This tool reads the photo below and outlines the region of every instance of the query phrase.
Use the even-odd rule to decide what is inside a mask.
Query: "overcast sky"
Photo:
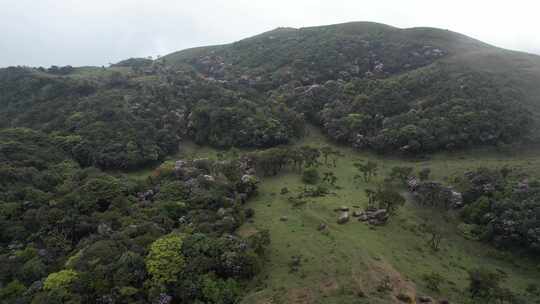
[[[163,55],[178,50],[196,46],[231,42],[281,26],[299,27],[357,21],[375,21],[399,27],[430,26],[453,30],[501,47],[540,54],[540,6],[536,0],[490,1],[480,0],[427,1],[421,0],[326,0],[129,0],[0,0],[0,66],[19,65],[39,66],[62,65],[104,65],[131,57]]]

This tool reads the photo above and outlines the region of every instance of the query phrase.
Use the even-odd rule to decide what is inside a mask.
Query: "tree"
[[[369,189],[365,189],[366,196],[368,197],[368,209],[371,209],[375,207],[376,199],[376,191]]]
[[[433,251],[438,251],[440,248],[440,244],[442,240],[442,233],[441,229],[437,226],[430,223],[428,223],[424,225],[424,231],[428,236],[427,242],[431,249],[435,250]]]
[[[49,274],[46,279],[43,286],[44,290],[48,290],[50,291],[60,289],[65,289],[69,287],[71,283],[72,283],[77,279],[78,275],[76,271],[69,269],[65,269],[67,270],[62,270],[58,272]]]
[[[176,282],[178,280],[178,276],[184,267],[185,261],[181,251],[184,238],[184,235],[180,234],[174,234],[174,233],[162,237],[153,242],[150,247],[149,253],[145,260],[147,269],[154,282],[159,285]]]
[[[337,178],[333,172],[326,172],[324,173],[323,182],[328,182],[330,185],[335,186],[336,183],[338,178]]]
[[[396,166],[391,169],[390,178],[391,180],[396,181],[396,180],[400,182],[401,184],[406,185],[408,179],[413,171],[413,167],[402,167]]]
[[[370,161],[366,162],[368,163],[355,163],[353,164],[358,170],[363,178],[365,182],[369,182],[371,178],[377,175],[377,167],[378,167],[377,163]],[[355,176],[355,180],[356,179],[360,178],[360,174]]]
[[[324,164],[327,165],[328,165],[328,157],[334,153],[334,150],[329,146],[325,146],[320,149],[320,150],[323,156],[324,160]]]
[[[498,297],[502,294],[500,284],[503,280],[503,276],[500,274],[489,270],[484,268],[476,268],[469,271],[469,291],[473,299],[486,303],[490,303],[494,298]]]
[[[375,195],[377,201],[380,209],[386,209],[390,215],[395,214],[398,208],[404,205],[406,199],[398,192],[392,189],[389,186],[385,185],[384,186],[380,186]]]

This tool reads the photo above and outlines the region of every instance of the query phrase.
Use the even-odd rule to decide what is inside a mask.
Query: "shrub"
[[[320,179],[320,176],[318,170],[314,168],[309,168],[305,170],[304,171],[302,175],[302,180],[304,183],[313,185],[318,183]]]
[[[77,279],[78,275],[76,271],[69,269],[65,269],[67,270],[62,270],[58,272],[49,274],[44,283],[43,288],[46,290],[50,290],[63,289],[69,287],[70,284]]]
[[[149,253],[146,259],[146,265],[147,269],[155,283],[164,284],[178,281],[176,276],[180,273],[184,266],[184,257],[181,252],[184,236],[179,234],[170,234],[156,240],[151,244]]]
[[[439,273],[435,272],[430,272],[432,273],[426,274],[422,277],[426,284],[426,287],[431,290],[437,292],[440,290],[440,285],[444,279]]]

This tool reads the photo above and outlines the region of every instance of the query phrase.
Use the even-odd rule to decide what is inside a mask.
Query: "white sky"
[[[163,55],[178,50],[190,47],[231,42],[282,26],[299,27],[357,21],[374,21],[400,27],[427,26],[453,30],[501,47],[540,54],[540,2],[533,0],[498,1],[476,0],[429,1],[421,0],[333,0],[329,1],[313,0],[119,0],[0,0],[0,66],[17,65],[43,66],[56,65],[104,65],[131,57]]]

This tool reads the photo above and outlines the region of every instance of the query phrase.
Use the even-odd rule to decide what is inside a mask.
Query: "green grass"
[[[507,154],[488,148],[449,153],[440,153],[421,161],[379,156],[370,153],[358,152],[350,148],[333,145],[343,153],[335,168],[322,166],[319,171],[333,171],[337,176],[340,189],[333,189],[334,195],[312,199],[302,206],[294,207],[286,198],[297,193],[303,188],[300,176],[294,172],[288,172],[272,178],[264,178],[259,188],[259,195],[246,205],[255,210],[254,223],[247,223],[238,230],[239,235],[248,235],[257,230],[270,229],[272,241],[262,273],[252,282],[251,291],[242,303],[394,303],[396,293],[416,290],[417,294],[449,299],[458,303],[466,302],[467,270],[482,265],[504,272],[508,275],[506,286],[523,295],[527,286],[540,280],[539,264],[528,257],[498,251],[493,247],[479,242],[464,239],[456,229],[458,221],[455,214],[444,215],[440,210],[420,208],[409,200],[388,225],[371,230],[369,226],[353,219],[343,226],[336,223],[337,215],[334,209],[343,205],[365,207],[368,202],[363,189],[375,187],[394,166],[411,166],[417,169],[428,167],[432,169],[432,178],[443,181],[478,167],[502,167],[506,165],[523,170],[534,176],[540,175],[540,158],[535,150]],[[185,158],[217,158],[222,151],[185,142],[179,153],[168,158],[166,163]],[[433,252],[426,244],[426,239],[418,227],[428,219],[437,224],[445,232],[440,252]],[[379,176],[369,183],[357,183],[352,179],[356,172],[353,163],[359,160],[375,160],[379,166]],[[309,135],[296,144],[317,146],[332,145],[317,129],[309,128]],[[436,271],[445,278],[438,293],[427,289],[422,276]],[[393,292],[377,292],[377,286],[388,274],[396,287]],[[293,256],[302,256],[302,262],[298,272],[291,273],[289,264]],[[152,167],[127,174],[131,177],[143,179],[151,173]],[[328,235],[316,230],[320,222],[328,225]],[[282,187],[287,187],[291,193],[284,195],[280,194]],[[364,293],[366,297],[357,297],[359,290]],[[287,222],[280,221],[281,216],[287,216]],[[531,302],[540,300],[529,298]]]
[[[368,153],[358,153],[350,149],[339,147],[344,155],[339,161],[336,168],[320,168],[332,171],[339,177],[338,185],[342,188],[334,190],[334,195],[309,200],[305,205],[294,207],[286,200],[289,195],[298,193],[303,186],[299,175],[291,172],[272,178],[266,178],[260,187],[260,194],[247,205],[255,210],[255,222],[246,224],[239,230],[239,234],[248,234],[254,230],[269,229],[272,237],[272,243],[268,253],[268,260],[263,272],[253,284],[256,290],[245,299],[244,303],[385,303],[394,301],[391,294],[376,292],[377,285],[387,274],[394,281],[395,289],[392,294],[416,289],[418,294],[449,298],[460,303],[466,300],[467,270],[482,265],[502,271],[508,275],[507,285],[517,292],[524,293],[527,285],[540,280],[540,270],[534,262],[525,257],[519,257],[500,252],[488,245],[464,239],[456,231],[457,221],[453,215],[443,217],[440,210],[421,209],[409,201],[390,222],[387,226],[371,229],[365,224],[353,219],[343,226],[336,223],[337,215],[333,210],[342,205],[364,207],[368,202],[363,190],[368,187],[373,188],[394,165],[408,165],[416,168],[431,167],[434,178],[440,179],[481,166],[498,167],[509,165],[533,172],[540,167],[540,159],[533,154],[524,152],[517,156],[506,155],[489,150],[479,150],[449,154],[439,154],[426,161],[411,161],[375,156]],[[352,179],[356,173],[352,163],[360,159],[369,159],[377,161],[381,169],[377,179],[369,183],[356,184]],[[435,253],[427,246],[425,237],[418,228],[427,218],[444,229],[444,237],[441,250]],[[432,272],[440,273],[445,279],[439,294],[428,290],[422,276]],[[321,135],[311,129],[311,135],[301,144],[311,144],[317,146],[329,144]],[[294,256],[302,256],[302,265],[298,272],[291,273],[288,264]],[[328,226],[328,235],[317,231],[318,224],[325,222]],[[292,193],[281,196],[280,189],[286,186]],[[361,290],[367,297],[361,298],[356,295]],[[280,221],[281,216],[288,216],[288,221]]]

